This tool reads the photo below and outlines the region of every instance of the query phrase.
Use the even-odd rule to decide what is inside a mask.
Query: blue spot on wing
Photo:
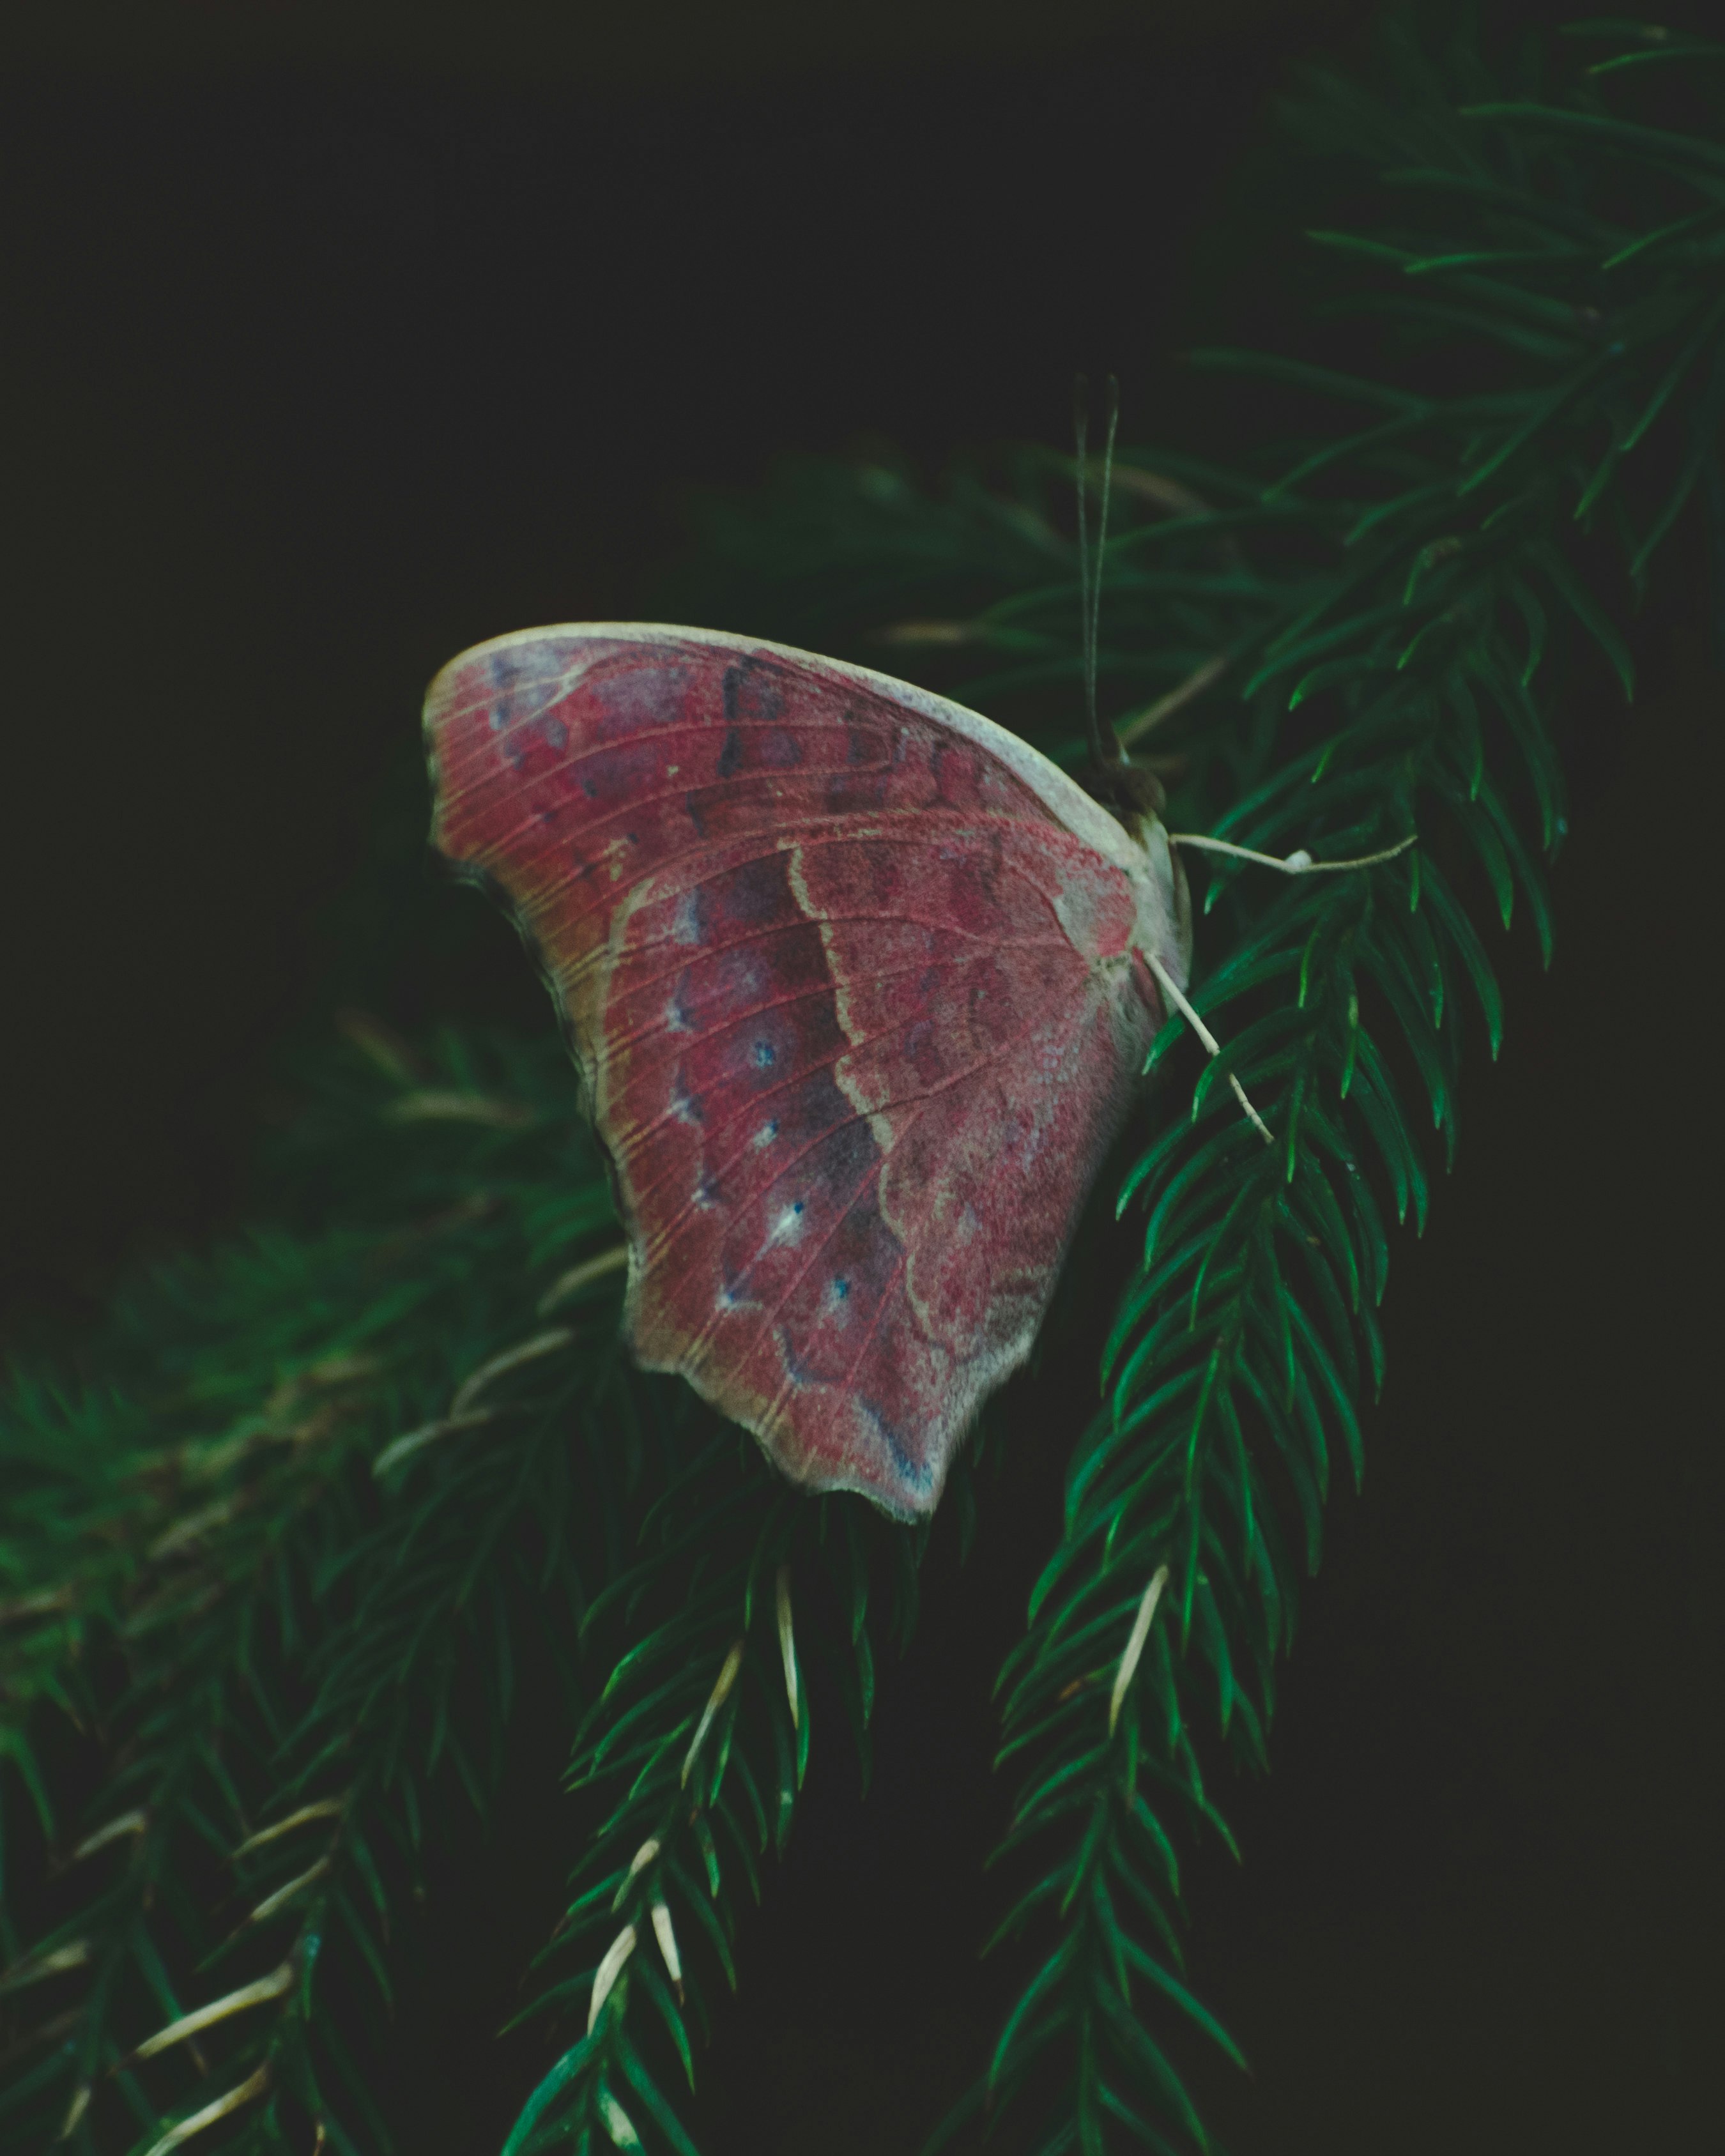
[[[887,1446],[903,1479],[911,1487],[921,1491],[931,1486],[932,1478],[928,1467],[914,1458],[900,1432],[874,1404],[863,1399],[857,1403],[865,1414],[872,1420]]]

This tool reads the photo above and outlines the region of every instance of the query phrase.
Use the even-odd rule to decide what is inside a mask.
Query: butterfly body
[[[596,624],[522,632],[462,654],[433,683],[425,716],[438,794],[434,841],[458,865],[499,885],[539,954],[562,1009],[613,1170],[631,1254],[626,1326],[644,1364],[680,1371],[806,1486],[859,1490],[901,1517],[932,1510],[951,1456],[982,1400],[1028,1353],[1090,1182],[1126,1111],[1163,1007],[1146,953],[1183,983],[1189,933],[1178,867],[1153,814],[1120,822],[1015,736],[924,690],[834,661],[744,639],[674,628]]]

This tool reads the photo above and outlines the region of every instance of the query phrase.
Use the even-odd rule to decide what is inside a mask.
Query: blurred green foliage
[[[1360,1475],[1360,1409],[1378,1388],[1391,1224],[1425,1219],[1434,1161],[1454,1158],[1463,1026],[1503,1029],[1488,939],[1521,903],[1551,947],[1545,871],[1565,832],[1563,706],[1580,670],[1603,666],[1634,691],[1622,619],[1692,501],[1725,562],[1725,157],[1720,46],[1617,21],[1489,64],[1464,38],[1428,49],[1393,14],[1370,80],[1314,74],[1287,114],[1310,157],[1354,163],[1365,228],[1314,232],[1307,320],[1278,352],[1197,352],[1235,420],[1214,442],[1123,451],[1102,572],[1102,708],[1169,788],[1172,829],[1318,867],[1416,843],[1362,870],[1281,875],[1234,854],[1188,850],[1202,903],[1192,1000],[1223,1047],[1207,1062],[1170,1019],[1117,1204],[1143,1229],[1067,1476],[1064,1525],[1001,1676],[1002,1752],[1019,1791],[1000,1859],[1027,1980],[947,2139],[1023,2106],[1045,2150],[1206,2146],[1175,2060],[1181,2024],[1234,2047],[1182,1979],[1177,1842],[1183,1827],[1227,1835],[1199,1767],[1206,1727],[1260,1767],[1301,1574],[1316,1566],[1332,1468]],[[790,1832],[812,1736],[806,1670],[824,1660],[865,1752],[879,1650],[914,1624],[922,1539],[850,1499],[798,1499],[682,1387],[635,1372],[619,1345],[616,1227],[560,1045],[449,1032],[418,1048],[357,1017],[340,1051],[305,1062],[266,1181],[278,1226],[138,1281],[75,1358],[13,1373],[0,1421],[1,2132],[8,2145],[161,2153],[209,2133],[229,2148],[379,2147],[354,2002],[391,1994],[390,1907],[413,1887],[429,1813],[490,1803],[527,1634],[557,1674],[597,1825],[529,2008],[567,2023],[569,2044],[523,2107],[508,2149],[693,2145],[678,2106],[761,1859]],[[1023,445],[981,455],[928,489],[891,454],[786,466],[757,495],[709,501],[668,608],[912,673],[1076,762],[1081,659],[1071,457]],[[967,1465],[949,1498],[968,1535],[975,1503]]]

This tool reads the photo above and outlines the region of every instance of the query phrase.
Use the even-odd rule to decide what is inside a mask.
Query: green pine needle
[[[1623,606],[1696,496],[1723,529],[1717,436],[1725,403],[1725,141],[1659,125],[1657,59],[1717,59],[1701,40],[1599,24],[1589,59],[1524,92],[1467,59],[1466,95],[1401,34],[1373,83],[1315,76],[1291,121],[1312,147],[1371,167],[1374,229],[1314,232],[1329,305],[1350,319],[1349,372],[1311,350],[1197,352],[1194,363],[1309,403],[1305,430],[1261,449],[1239,427],[1232,465],[1142,445],[1122,450],[1103,583],[1100,690],[1168,780],[1171,828],[1325,864],[1414,846],[1348,873],[1279,875],[1233,855],[1187,851],[1201,907],[1192,1003],[1224,1046],[1216,1063],[1171,1019],[1117,1199],[1145,1228],[1101,1355],[1099,1405],[1072,1451],[1061,1527],[1000,1676],[1001,1765],[1015,1778],[996,1947],[1024,1956],[1019,1995],[942,2144],[1034,2105],[1045,2147],[1204,2148],[1179,2061],[1189,2037],[1240,2052],[1181,1974],[1179,1835],[1228,1830],[1200,1765],[1217,1739],[1261,1770],[1301,1571],[1316,1568],[1332,1470],[1362,1476],[1365,1409],[1381,1390],[1389,1221],[1426,1220],[1435,1149],[1454,1158],[1464,1028],[1481,1018],[1494,1057],[1506,1030],[1491,941],[1522,901],[1549,957],[1548,865],[1566,829],[1559,711],[1577,670],[1603,662],[1633,695]],[[560,1047],[444,1039],[421,1050],[356,1020],[348,1046],[308,1070],[279,1225],[136,1284],[69,1376],[15,1371],[0,1417],[0,1854],[34,1836],[63,1860],[43,1895],[0,1897],[0,2131],[24,2146],[142,2151],[222,2101],[226,2149],[388,2145],[357,2054],[329,2010],[332,1964],[389,2000],[392,1908],[413,1887],[429,1819],[492,1799],[528,1636],[548,1646],[572,1731],[571,1814],[591,1827],[531,2006],[568,2031],[506,2147],[695,2150],[685,2112],[716,1982],[737,1986],[742,1913],[792,1830],[813,1743],[805,1671],[829,1671],[865,1768],[880,1647],[909,1637],[924,1540],[848,1498],[798,1498],[681,1386],[636,1372],[619,1349],[615,1220]],[[926,491],[891,464],[788,465],[753,502],[708,502],[703,613],[927,675],[1072,761],[1076,573],[1066,457],[1022,446]],[[106,1765],[96,1802],[70,1816],[61,1762],[79,1744]],[[1270,1127],[1268,1148],[1240,1113],[1232,1078]],[[974,1519],[968,1463],[947,1502]]]

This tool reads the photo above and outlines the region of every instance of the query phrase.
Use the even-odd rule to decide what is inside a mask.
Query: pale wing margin
[[[477,659],[508,649],[540,643],[569,644],[625,642],[685,644],[695,649],[730,649],[742,654],[768,654],[883,696],[985,748],[1033,791],[1064,828],[1116,865],[1140,877],[1144,869],[1144,852],[1112,816],[1053,762],[1009,730],[969,709],[918,685],[860,665],[759,638],[672,624],[633,623],[585,623],[550,625],[506,634],[469,648],[441,669],[427,693],[427,727],[443,717],[439,690],[446,678]],[[552,704],[578,680],[583,670],[578,661],[569,667],[547,701]]]

